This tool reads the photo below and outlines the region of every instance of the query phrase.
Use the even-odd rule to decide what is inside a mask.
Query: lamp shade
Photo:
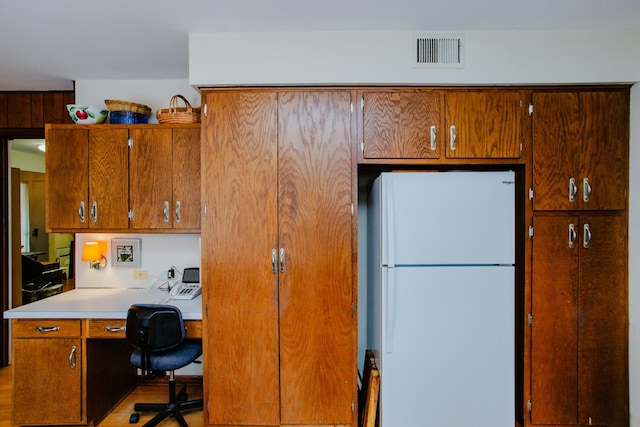
[[[101,254],[100,246],[98,242],[85,242],[83,250],[81,260],[84,261],[100,261],[103,257],[102,252]]]

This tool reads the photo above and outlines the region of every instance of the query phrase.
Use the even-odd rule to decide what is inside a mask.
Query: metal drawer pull
[[[569,201],[573,203],[575,200],[575,196],[577,193],[577,187],[575,179],[572,176],[569,181]]]
[[[169,222],[170,217],[169,214],[169,202],[164,200],[163,207],[164,222]]]
[[[435,151],[436,149],[436,141],[437,133],[436,126],[434,125],[430,127],[430,145],[431,151]]]
[[[176,203],[176,208],[175,212],[176,222],[180,222],[181,220],[181,203],[182,202],[178,201]]]
[[[585,202],[589,202],[591,191],[591,187],[588,178],[584,178],[583,181],[583,201]]]
[[[34,329],[38,332],[46,333],[49,332],[55,332],[60,330],[61,329],[57,326],[39,326]]]
[[[98,222],[97,221],[97,202],[93,200],[90,212],[90,214],[94,223]]]
[[[117,332],[126,331],[126,326],[105,326],[104,325],[103,330],[107,332],[112,332],[116,333]]]
[[[76,369],[76,346],[72,346],[71,351],[69,357],[69,362],[71,369]]]
[[[277,274],[278,270],[277,269],[277,251],[276,249],[272,249],[271,257],[272,271],[273,274]]]
[[[576,238],[577,240],[577,235],[574,224],[569,224],[569,248],[573,248],[575,246]]]
[[[456,129],[455,125],[451,125],[453,126],[450,126],[450,148],[451,150],[455,150],[456,148]]]
[[[280,248],[279,255],[279,272],[281,273],[285,273],[285,250],[284,248]]]
[[[78,210],[78,214],[80,218],[80,222],[83,223],[85,222],[85,202],[81,200],[80,205]]]
[[[583,227],[583,247],[585,248],[589,248],[589,245],[592,238],[592,233],[591,235],[589,224],[584,224]]]

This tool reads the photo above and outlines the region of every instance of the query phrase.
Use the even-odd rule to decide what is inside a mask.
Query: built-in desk
[[[73,290],[4,312],[4,318],[12,319],[13,425],[41,425],[54,424],[93,425],[99,422],[121,398],[134,388],[137,382],[137,370],[128,362],[132,348],[124,341],[127,309],[133,304],[140,303],[172,304],[181,309],[189,338],[198,339],[202,337],[201,320],[202,316],[201,297],[190,300],[169,300],[167,292],[158,290],[121,288],[83,288]]]

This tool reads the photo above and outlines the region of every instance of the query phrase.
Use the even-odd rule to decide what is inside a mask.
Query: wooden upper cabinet
[[[628,177],[629,111],[630,102],[628,89],[608,90],[558,91],[533,93],[534,110],[533,117],[533,154],[534,210],[624,210],[627,205]]]
[[[442,101],[442,93],[438,91],[424,90],[377,90],[363,92],[363,141],[362,154],[365,159],[436,159],[440,157],[441,150],[439,140],[443,134],[441,119]]]
[[[446,127],[442,132],[446,138],[446,158],[463,158],[476,159],[491,158],[495,159],[506,158],[520,158],[523,144],[523,118],[526,113],[525,100],[521,90],[498,90],[450,91],[446,92],[445,101],[445,109]]]
[[[131,130],[132,145],[130,151],[129,173],[130,207],[132,212],[131,229],[199,229],[200,223],[200,126],[166,127],[161,128],[148,126],[143,128],[135,128]]]
[[[46,222],[48,230],[128,228],[128,152],[127,144],[128,134],[126,129],[105,127],[85,128],[76,128],[72,126],[54,128],[47,126],[46,131],[47,152],[46,159]]]

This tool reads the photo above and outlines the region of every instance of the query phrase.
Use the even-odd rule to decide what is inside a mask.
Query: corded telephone
[[[178,283],[171,289],[169,294],[171,299],[192,299],[201,294],[202,289],[202,285],[199,283]]]
[[[202,286],[200,282],[199,272],[199,268],[185,268],[184,270],[182,282],[174,286],[170,291],[169,295],[171,299],[192,299],[201,294],[202,290]]]

